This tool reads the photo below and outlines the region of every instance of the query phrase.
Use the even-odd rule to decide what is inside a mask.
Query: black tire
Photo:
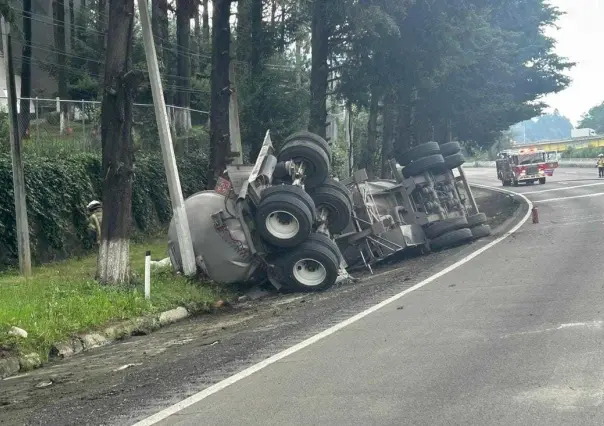
[[[335,255],[337,259],[341,261],[344,258],[336,242],[326,235],[322,233],[318,232],[311,233],[306,241],[313,241],[317,243],[322,245],[327,248]]]
[[[418,160],[424,157],[431,156],[436,154],[440,154],[440,145],[436,142],[426,142],[428,143],[421,144],[399,155],[395,155],[398,163],[402,166],[406,166],[413,162]]]
[[[430,245],[433,250],[445,249],[453,246],[465,243],[473,239],[472,231],[468,228],[460,229],[446,233],[430,241]]]
[[[466,217],[458,217],[450,218],[438,221],[428,224],[423,227],[425,235],[429,240],[434,239],[440,236],[449,232],[468,227],[468,223]]]
[[[544,184],[546,183],[546,179],[544,176],[543,178],[539,178],[539,182],[540,184]]]
[[[324,184],[311,190],[309,193],[317,209],[324,208],[328,211],[328,228],[330,233],[337,234],[341,233],[349,224],[353,211],[353,207],[351,197],[347,188],[343,185],[336,181],[333,181],[328,184]]]
[[[428,156],[424,157],[417,160],[404,167],[402,171],[405,178],[419,175],[425,172],[430,170],[442,168],[446,162],[440,153]]]
[[[280,151],[278,157],[278,162],[293,160],[297,162],[302,160],[306,165],[305,176],[304,183],[306,187],[310,188],[318,186],[328,178],[331,172],[331,166],[329,158],[326,152],[318,144],[310,142],[295,139],[284,145]]]
[[[285,185],[281,187],[281,193],[273,193],[266,197],[263,197],[256,212],[255,221],[258,233],[265,241],[274,246],[284,248],[294,247],[300,244],[306,240],[312,231],[312,213],[304,202],[300,200],[296,194],[289,190],[293,187]]]
[[[296,140],[303,141],[307,141],[313,142],[320,146],[325,152],[331,163],[332,155],[331,148],[329,144],[325,139],[318,135],[311,132],[305,131],[299,131],[287,137],[284,141],[284,146],[291,141]]]
[[[455,169],[459,167],[465,163],[465,159],[462,153],[459,153],[451,155],[445,157],[445,161],[447,168],[452,169],[450,170]]]
[[[482,225],[487,223],[487,217],[485,213],[477,213],[479,214],[472,215],[467,217],[467,221],[468,227],[472,228],[476,226]]]
[[[461,151],[461,147],[459,143],[460,142],[450,142],[440,145],[440,152],[443,157],[445,157],[459,153]]]
[[[330,287],[335,283],[338,276],[339,264],[338,258],[333,251],[322,242],[310,238],[299,246],[276,259],[275,264],[275,278],[286,287],[293,290],[307,292],[324,290]]]
[[[491,235],[491,230],[490,226],[486,224],[482,224],[472,228],[471,229],[472,234],[474,239],[477,239],[482,238]]]
[[[296,185],[277,185],[266,188],[262,191],[261,196],[262,201],[274,194],[281,194],[285,191],[295,195],[299,199],[304,202],[310,211],[312,216],[312,222],[314,223],[316,220],[316,209],[315,204],[313,200],[309,194],[302,188]],[[286,186],[288,188],[285,190],[282,188]]]

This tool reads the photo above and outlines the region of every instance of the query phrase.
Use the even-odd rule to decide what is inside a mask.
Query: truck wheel
[[[544,176],[543,178],[539,178],[539,182],[540,184],[544,184],[546,183],[546,179]]]
[[[305,166],[304,186],[311,188],[319,185],[328,178],[331,171],[331,166],[329,158],[327,154],[320,144],[313,141],[294,139],[284,145],[280,151],[278,157],[278,162],[292,160],[297,163],[303,163]]]
[[[431,156],[436,154],[440,154],[440,145],[436,142],[426,142],[428,143],[421,144],[399,155],[396,155],[397,162],[403,167],[408,165],[412,162],[416,161],[424,157]]]
[[[461,147],[459,143],[457,142],[449,142],[441,145],[440,146],[440,153],[445,157],[459,153],[461,151]]]
[[[425,225],[423,229],[424,229],[425,236],[429,239],[433,239],[438,237],[449,232],[468,227],[468,222],[465,217],[457,217],[453,218],[450,218],[438,221]]]
[[[451,169],[455,169],[459,167],[465,163],[465,159],[462,153],[456,153],[445,157],[445,162],[448,168]]]
[[[474,239],[477,239],[485,237],[491,235],[491,229],[489,225],[485,224],[481,224],[472,228],[471,229],[472,234]]]
[[[410,177],[419,175],[427,171],[434,169],[443,167],[445,163],[443,156],[439,154],[433,154],[419,159],[411,163],[406,166],[402,170],[404,177],[409,178]]]
[[[300,187],[296,185],[287,185],[287,192],[291,194],[296,196],[299,200],[305,203],[311,213],[312,219],[313,224],[316,220],[316,210],[314,201],[311,197],[305,190]],[[269,197],[273,194],[282,194],[284,185],[276,185],[267,188],[262,191],[261,195],[261,199],[263,200]]]
[[[332,155],[330,146],[326,140],[317,134],[306,131],[299,131],[287,137],[284,141],[283,147],[290,142],[295,140],[308,142],[315,143],[323,149],[331,162]]]
[[[324,243],[313,239],[309,239],[297,247],[277,259],[275,263],[275,278],[285,286],[293,290],[300,291],[319,291],[324,290],[330,287],[335,283],[338,276],[339,264],[338,258],[334,253],[333,249],[328,248]],[[335,243],[329,240],[336,248]]]
[[[468,228],[460,229],[446,233],[430,241],[431,248],[435,250],[448,248],[457,245],[467,242],[473,239],[472,231]]]
[[[467,217],[467,221],[468,227],[472,228],[487,223],[487,217],[485,213],[477,213],[479,214],[472,215]]]
[[[327,211],[328,217],[327,225],[330,233],[337,234],[341,233],[349,224],[353,211],[352,199],[348,190],[343,184],[329,178],[324,184],[312,189],[309,193],[317,209],[323,208]]]
[[[277,247],[293,247],[298,245],[305,241],[311,233],[313,224],[312,217],[312,213],[304,202],[300,200],[296,194],[291,192],[291,186],[284,185],[279,192],[273,193],[266,197],[263,197],[258,207],[255,217],[255,221],[258,233],[267,242]]]
[[[316,232],[312,232],[306,241],[308,242],[313,241],[325,247],[331,251],[336,257],[339,261],[343,259],[343,256],[336,242],[326,235],[322,233]]]

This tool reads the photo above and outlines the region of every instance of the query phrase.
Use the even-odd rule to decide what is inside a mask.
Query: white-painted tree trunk
[[[97,268],[98,280],[102,283],[106,283],[110,284],[117,283],[129,283],[130,269],[129,239],[116,239],[114,240],[102,240],[99,249],[99,254],[97,262]]]

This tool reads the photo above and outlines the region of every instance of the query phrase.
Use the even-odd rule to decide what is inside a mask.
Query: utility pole
[[[25,185],[22,156],[22,148],[18,122],[17,107],[17,97],[13,63],[12,58],[12,46],[10,31],[10,27],[7,23],[3,15],[0,19],[6,75],[6,87],[7,87],[10,130],[10,136],[14,193],[19,263],[21,274],[27,277],[31,277],[31,257],[28,220],[27,214]]]
[[[183,271],[186,276],[194,276],[197,270],[187,214],[185,208],[169,125],[158,62],[152,33],[147,0],[138,0],[139,10],[146,58],[150,79],[156,117],[159,133],[161,148],[176,227],[182,263]]]

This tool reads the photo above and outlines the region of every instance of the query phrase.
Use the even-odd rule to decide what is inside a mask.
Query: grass
[[[32,279],[26,280],[12,271],[0,275],[0,357],[3,350],[38,353],[45,360],[52,344],[65,339],[78,332],[87,331],[118,320],[124,320],[169,309],[178,306],[210,307],[216,301],[231,296],[229,291],[213,285],[191,281],[181,276],[174,275],[171,270],[156,270],[152,273],[150,302],[145,299],[141,280],[144,270],[144,258],[146,250],[151,250],[154,261],[166,257],[166,244],[164,239],[142,244],[131,243],[131,267],[134,275],[133,284],[127,288],[117,288],[99,285],[94,279],[96,268],[96,255],[35,267]],[[29,332],[26,339],[9,336],[8,331],[11,326],[17,326]]]

